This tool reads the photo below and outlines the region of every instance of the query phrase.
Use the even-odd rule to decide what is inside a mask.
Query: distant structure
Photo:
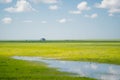
[[[41,41],[46,41],[46,39],[45,38],[41,38]]]

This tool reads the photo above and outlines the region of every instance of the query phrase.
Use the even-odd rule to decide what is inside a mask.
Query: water
[[[72,73],[76,73],[77,76],[88,77],[97,79],[102,80],[120,80],[120,66],[116,65],[109,64],[105,64],[95,63],[87,62],[71,61],[65,61],[52,59],[37,57],[31,57],[19,56],[15,56],[11,58],[22,60],[33,61],[38,61],[43,62],[49,65],[47,66],[50,67],[56,68],[60,71],[68,72]]]

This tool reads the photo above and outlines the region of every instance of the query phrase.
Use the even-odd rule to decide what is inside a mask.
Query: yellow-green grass
[[[61,72],[57,71],[57,70],[52,68],[48,68],[46,64],[38,62],[31,62],[19,60],[12,59],[11,57],[14,56],[37,56],[48,57],[58,59],[67,60],[84,61],[88,61],[106,63],[116,64],[120,65],[120,42],[103,42],[98,43],[94,42],[86,42],[88,43],[82,42],[69,42],[71,43],[64,42],[59,43],[55,42],[49,43],[38,43],[40,42],[34,43],[28,43],[23,42],[19,43],[19,42],[14,43],[8,42],[1,42],[0,45],[0,80],[22,80],[89,80],[89,78],[74,77],[67,75],[70,73]]]
[[[60,72],[55,69],[51,68],[48,68],[44,63],[36,62],[30,62],[18,60],[11,59],[7,57],[3,56],[1,56],[0,59],[0,80],[91,80],[93,79],[86,78],[69,76],[70,75],[71,75],[70,73]]]

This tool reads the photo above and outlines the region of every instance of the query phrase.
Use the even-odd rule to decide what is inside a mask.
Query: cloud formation
[[[90,18],[92,18],[93,19],[98,17],[98,15],[99,14],[95,13],[91,15],[85,15],[85,17]]]
[[[77,10],[79,11],[69,11],[69,13],[74,14],[81,14],[81,11]]]
[[[53,4],[58,2],[58,0],[31,0],[32,2],[37,3],[42,3]]]
[[[67,21],[67,19],[63,18],[57,21],[60,23],[66,23]]]
[[[71,14],[81,14],[82,12],[83,11],[90,10],[90,7],[88,7],[88,3],[85,1],[82,2],[77,5],[77,9],[79,10],[74,11],[70,11]]]
[[[11,0],[0,0],[0,3],[11,3],[13,1]]]
[[[6,17],[2,19],[2,21],[4,24],[8,24],[12,23],[13,19],[12,21],[12,18],[8,17]]]
[[[49,8],[51,10],[58,10],[59,7],[56,5],[50,5]]]
[[[35,11],[34,7],[33,9],[30,3],[28,1],[24,0],[18,0],[15,6],[13,7],[9,7],[4,10],[11,13],[18,12],[24,12],[31,11]]]
[[[109,15],[111,16],[115,13],[120,13],[120,0],[102,0],[102,2],[101,3],[97,3],[96,6],[98,8],[108,9]]]
[[[77,7],[80,11],[89,10],[90,10],[90,7],[88,7],[88,3],[86,1],[82,1],[84,2],[79,3]]]

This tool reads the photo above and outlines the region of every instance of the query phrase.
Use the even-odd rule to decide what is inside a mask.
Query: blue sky
[[[120,0],[0,0],[0,40],[38,40],[43,37],[50,40],[54,40],[63,39],[61,40],[70,39],[116,39],[120,39]]]

